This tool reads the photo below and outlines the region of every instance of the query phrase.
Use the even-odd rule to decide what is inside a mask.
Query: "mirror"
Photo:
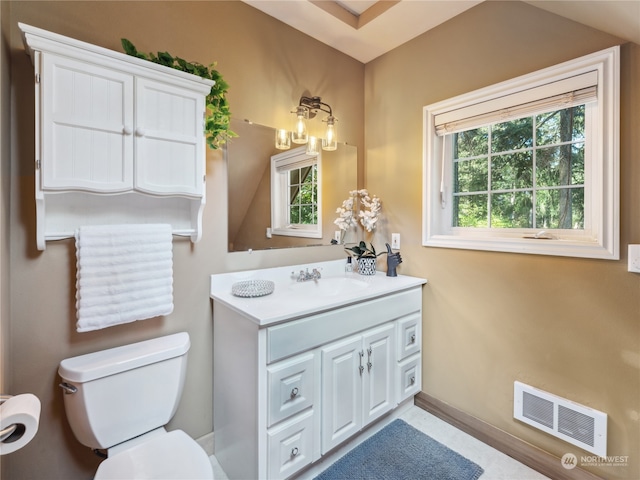
[[[284,152],[275,148],[275,129],[246,121],[231,119],[231,130],[238,134],[238,137],[229,139],[224,147],[228,173],[228,248],[229,252],[308,246],[329,245],[337,229],[335,224],[336,210],[348,196],[349,191],[357,188],[357,147],[341,143],[335,151],[322,151],[320,182],[317,187],[321,192],[322,232],[321,238],[307,238],[303,237],[271,234],[269,239],[267,229],[271,229],[271,157]],[[299,145],[293,144],[292,150]]]

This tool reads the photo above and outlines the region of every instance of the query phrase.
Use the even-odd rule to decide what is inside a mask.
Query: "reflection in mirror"
[[[313,238],[272,233],[272,210],[271,165],[272,157],[280,155],[284,152],[275,148],[275,129],[245,121],[231,119],[231,130],[238,134],[238,137],[229,139],[225,146],[228,174],[228,246],[229,252],[330,244],[337,229],[335,224],[336,210],[349,195],[349,191],[357,188],[357,150],[354,145],[339,144],[336,151],[321,151],[321,160],[317,177],[318,198],[322,200],[317,210],[323,214],[317,223],[323,227]],[[282,228],[276,230],[282,234]]]

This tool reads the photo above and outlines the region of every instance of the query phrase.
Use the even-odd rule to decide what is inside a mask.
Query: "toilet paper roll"
[[[7,438],[0,442],[0,455],[11,453],[21,448],[33,439],[38,429],[41,406],[39,399],[34,394],[20,394],[10,398],[0,405],[0,431],[12,425],[17,425],[16,431]]]

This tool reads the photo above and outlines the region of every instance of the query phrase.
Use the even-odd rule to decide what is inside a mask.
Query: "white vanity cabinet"
[[[360,432],[374,421],[390,421],[400,405],[410,404],[420,385],[420,327],[422,307],[422,279],[400,276],[393,279],[380,274],[368,280],[372,286],[352,299],[347,288],[344,298],[327,298],[293,288],[289,277],[285,283],[276,282],[275,294],[259,298],[237,298],[230,294],[233,274],[212,275],[211,297],[213,301],[214,415],[215,455],[230,479],[252,478],[269,479],[289,478],[322,459],[334,454],[337,447]],[[330,282],[325,268],[321,282]],[[267,270],[262,278],[270,278]],[[336,263],[343,270],[343,262]]]
[[[394,388],[395,348],[395,326],[393,322],[366,331],[362,334],[337,341],[321,349],[322,361],[322,454],[326,453],[396,406],[396,393]]]
[[[23,24],[19,24],[27,51],[33,61],[35,85],[35,158],[37,241],[39,250],[45,249],[45,240],[70,237],[79,226],[97,224],[138,223],[170,223],[175,234],[189,236],[194,242],[200,239],[202,210],[205,203],[205,135],[204,131],[205,99],[214,82],[170,68]]]

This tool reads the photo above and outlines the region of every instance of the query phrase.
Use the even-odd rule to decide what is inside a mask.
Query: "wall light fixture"
[[[323,121],[327,123],[325,136],[322,140],[322,149],[329,151],[336,150],[337,146],[336,118],[332,115],[332,109],[330,105],[321,101],[321,97],[315,96],[311,97],[305,96],[301,96],[299,104],[293,112],[296,116],[294,127],[291,133],[291,142],[298,144],[307,144],[307,153],[312,154],[317,154],[320,141],[314,137],[308,136],[307,121],[314,118],[319,110],[328,114],[328,115]],[[280,129],[276,134],[276,148],[281,149],[286,149],[290,147],[288,140],[283,137]]]

